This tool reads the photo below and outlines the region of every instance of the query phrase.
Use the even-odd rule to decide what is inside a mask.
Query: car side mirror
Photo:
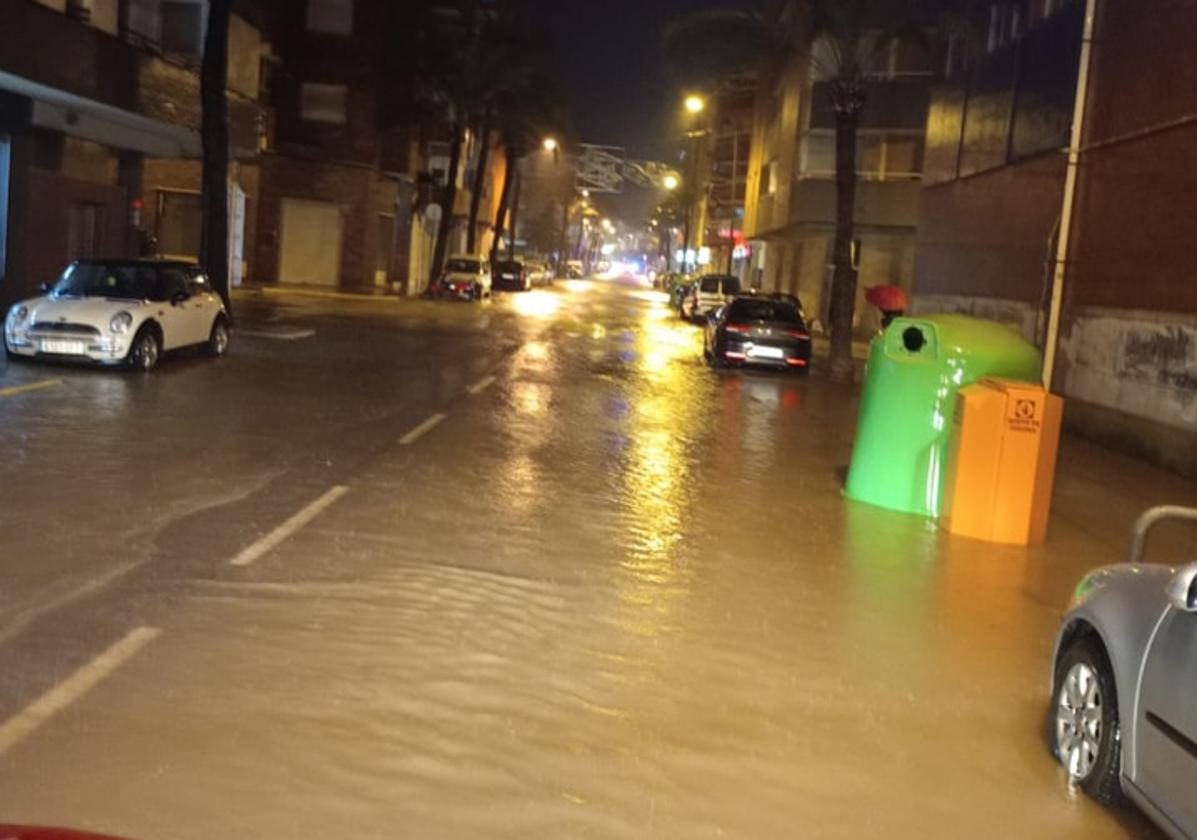
[[[186,302],[190,298],[190,294],[184,291],[180,291],[171,296],[171,304],[176,306]]]
[[[1197,563],[1180,568],[1170,581],[1166,590],[1169,602],[1175,609],[1188,613],[1197,613]]]
[[[51,284],[47,282],[44,282],[39,284],[38,288],[41,293],[45,294],[49,294],[53,288]]]

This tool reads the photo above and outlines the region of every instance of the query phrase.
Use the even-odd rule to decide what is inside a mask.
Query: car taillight
[[[809,333],[804,331],[796,330],[791,330],[786,332],[789,336],[800,339],[809,339],[810,337]]]
[[[750,328],[746,325],[740,324],[727,324],[725,328],[727,332],[738,333],[742,334],[748,332]]]
[[[803,359],[799,358],[786,358],[786,363],[791,366],[803,367],[807,365],[807,361]]]

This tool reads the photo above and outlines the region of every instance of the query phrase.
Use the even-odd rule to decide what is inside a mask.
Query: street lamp
[[[672,174],[667,174],[663,180],[663,185],[666,190],[671,191],[675,190],[679,187],[680,182],[677,176]]]
[[[704,99],[700,96],[691,94],[684,101],[684,106],[687,111],[692,114],[698,114],[704,110],[706,104]]]
[[[550,136],[543,139],[542,146],[545,151],[552,152],[556,151],[558,147],[558,141],[553,137]]]

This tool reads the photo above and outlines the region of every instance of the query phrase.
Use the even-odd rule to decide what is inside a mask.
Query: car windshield
[[[481,269],[480,261],[467,259],[450,259],[446,266],[446,270],[450,272],[465,273],[478,273]]]
[[[802,320],[797,309],[791,301],[769,299],[737,299],[730,305],[728,313],[729,320],[736,321],[764,321],[801,324]]]
[[[74,263],[66,269],[53,288],[53,294],[63,297],[93,297],[143,300],[152,297],[155,290],[156,273],[151,267],[126,264],[84,263]]]

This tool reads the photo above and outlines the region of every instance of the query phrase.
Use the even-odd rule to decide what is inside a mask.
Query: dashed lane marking
[[[133,630],[20,711],[0,725],[0,755],[5,753],[57,714],[81,698],[161,634],[161,630],[144,625]]]
[[[468,386],[467,390],[470,395],[476,395],[484,391],[496,382],[496,377],[492,375],[485,377],[472,385]]]
[[[349,491],[347,486],[335,486],[263,537],[244,549],[229,561],[231,565],[241,567],[248,566],[283,542],[293,534],[310,522]]]
[[[408,446],[414,443],[441,423],[447,418],[447,414],[443,413],[435,413],[402,437],[399,442],[401,446]]]
[[[62,379],[49,379],[21,385],[0,388],[0,398],[9,397],[27,393],[60,386],[64,383]]]
[[[255,338],[290,341],[299,340],[313,337],[316,333],[315,329],[271,330],[249,330],[239,329],[234,335]]]

